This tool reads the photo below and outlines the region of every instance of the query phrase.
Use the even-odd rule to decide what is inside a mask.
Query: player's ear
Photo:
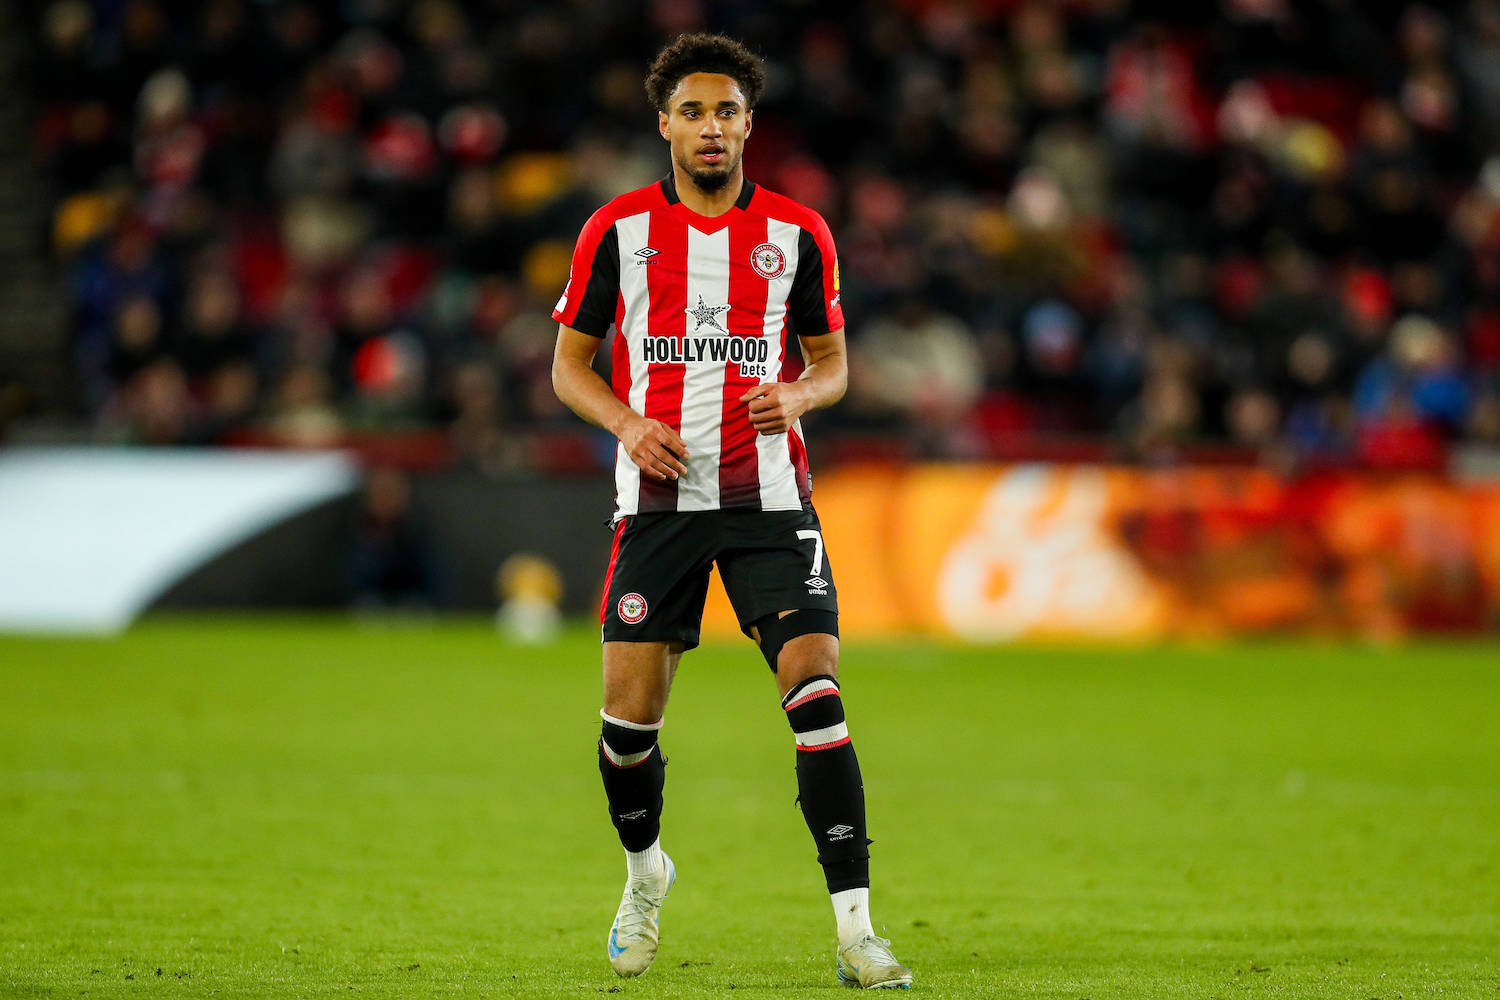
[[[671,141],[668,128],[668,117],[666,113],[658,111],[658,116],[659,134],[665,140]]]
[[[753,109],[747,109],[744,116],[745,122],[745,134],[747,138],[750,134],[753,123]]]

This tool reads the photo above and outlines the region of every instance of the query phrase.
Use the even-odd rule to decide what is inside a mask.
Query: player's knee
[[[777,672],[781,664],[781,654],[789,642],[802,636],[817,634],[828,635],[838,639],[838,617],[836,612],[818,609],[798,609],[784,615],[769,615],[757,620],[753,625],[759,637],[759,646],[770,668]],[[837,652],[837,643],[816,645],[803,643],[797,645],[798,656],[812,661],[801,665],[801,676],[835,672]]]
[[[659,724],[665,708],[665,699],[636,694],[605,697],[601,713],[606,719],[613,718],[627,725],[644,725]]]
[[[782,689],[786,690],[807,679],[823,675],[837,677],[838,655],[838,640],[826,634],[810,634],[789,640],[778,655],[776,673]]]
[[[663,717],[667,700],[667,690],[654,671],[644,671],[634,674],[614,670],[606,666],[602,714],[607,718],[614,718],[626,724],[639,725],[657,724]]]

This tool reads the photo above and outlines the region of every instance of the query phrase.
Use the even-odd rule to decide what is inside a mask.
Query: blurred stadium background
[[[819,208],[839,239],[854,373],[846,402],[807,421],[826,519],[851,540],[835,546],[856,628],[972,636],[1212,634],[1295,629],[1370,635],[1493,628],[1500,605],[1500,3],[1049,0],[710,3],[691,0],[562,3],[63,0],[11,6],[0,61],[10,80],[0,131],[0,459],[65,445],[132,445],[147,479],[151,451],[339,450],[349,469],[268,517],[225,528],[134,595],[134,605],[253,604],[493,608],[496,570],[507,556],[533,551],[559,569],[563,610],[577,615],[593,602],[606,537],[576,528],[607,513],[609,441],[566,413],[550,392],[551,306],[565,278],[572,239],[595,206],[666,169],[639,81],[655,47],[678,31],[712,28],[741,36],[767,57],[770,83],[746,157],[749,176]],[[164,490],[140,509],[199,517]]]

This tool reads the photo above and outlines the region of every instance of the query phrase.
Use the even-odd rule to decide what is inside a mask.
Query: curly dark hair
[[[747,108],[754,108],[764,88],[765,77],[761,59],[738,41],[722,35],[695,33],[680,35],[658,53],[649,70],[644,85],[649,101],[658,111],[667,112],[669,98],[683,77],[701,72],[727,75],[737,82],[746,99]]]

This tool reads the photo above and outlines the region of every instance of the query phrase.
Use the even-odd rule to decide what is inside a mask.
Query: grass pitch
[[[596,775],[597,642],[585,628],[542,650],[509,646],[476,622],[378,629],[334,620],[153,620],[115,641],[0,639],[0,996],[15,997],[662,997],[807,998],[845,995],[833,982],[832,917],[794,798],[793,748],[770,681],[752,646],[706,647],[685,658],[662,740],[670,760],[664,842],[679,866],[656,965],[642,980],[617,980],[603,953],[624,870]],[[1399,650],[1290,644],[1122,650],[850,645],[843,656],[844,695],[866,775],[874,857],[873,913],[926,996],[1089,998],[1500,998],[1500,651],[1493,645],[1421,645]]]

